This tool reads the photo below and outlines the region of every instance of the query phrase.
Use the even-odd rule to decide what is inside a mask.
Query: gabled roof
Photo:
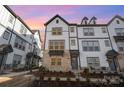
[[[124,21],[124,18],[118,15],[114,16],[107,24],[108,25],[116,18],[118,18],[123,21]]]
[[[87,20],[89,19],[85,16],[82,20]]]
[[[69,23],[63,18],[59,15],[58,14],[56,15],[43,25],[47,25],[56,18],[58,17],[59,18],[67,24],[69,25]]]
[[[84,20],[88,20],[88,18],[86,16],[82,19],[81,24],[82,24]]]
[[[40,41],[42,43],[41,35],[40,34],[40,30],[34,29],[36,30],[32,30],[33,35],[34,34],[37,32],[38,32]]]
[[[89,24],[90,24],[92,20],[96,20],[98,19],[94,16],[90,19]]]

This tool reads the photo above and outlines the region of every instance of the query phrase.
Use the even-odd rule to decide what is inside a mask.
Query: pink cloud
[[[49,17],[45,17],[41,16],[43,17],[34,17],[27,19],[25,19],[25,21],[30,28],[33,29],[40,29],[40,30],[44,29],[44,24],[48,18]]]
[[[98,18],[97,23],[102,24],[107,24],[110,19],[111,18]]]

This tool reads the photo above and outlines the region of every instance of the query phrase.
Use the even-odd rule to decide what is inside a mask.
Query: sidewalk
[[[0,75],[0,87],[11,86],[11,87],[16,86],[27,86],[28,84],[29,83],[33,81],[31,80],[35,77],[29,72],[31,71],[24,71],[22,72],[6,72],[9,74],[6,74]],[[31,70],[34,72],[38,70],[39,69],[33,69],[35,70]],[[29,73],[31,74],[28,74]]]
[[[22,72],[10,72],[7,74],[0,75],[0,77],[12,77],[25,74],[29,73],[31,71],[24,71]],[[32,71],[37,71],[39,69],[35,69]]]

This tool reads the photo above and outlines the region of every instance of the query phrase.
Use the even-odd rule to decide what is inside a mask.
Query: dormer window
[[[59,20],[56,20],[57,25],[59,22]]]
[[[120,21],[118,20],[115,21],[117,22],[115,23],[120,24]]]

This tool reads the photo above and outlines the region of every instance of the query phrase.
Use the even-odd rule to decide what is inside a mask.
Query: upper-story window
[[[70,32],[74,32],[74,27],[70,27]]]
[[[59,20],[56,20],[57,25],[59,22]]]
[[[9,20],[8,21],[12,24],[14,20],[14,18],[11,14],[9,17]]]
[[[92,28],[83,28],[84,37],[85,36],[94,36],[94,29]]]
[[[72,39],[71,41],[71,45],[74,46],[76,45],[75,39]]]
[[[105,46],[108,47],[110,47],[110,43],[109,40],[105,40],[104,43],[105,41]]]
[[[120,21],[118,20],[115,21],[117,22],[115,23],[120,24]]]
[[[119,51],[124,51],[124,42],[117,42],[117,46]]]
[[[124,36],[124,28],[115,28],[116,35],[119,36]]]
[[[52,30],[52,35],[62,35],[62,27],[53,27]]]
[[[7,40],[9,39],[10,35],[11,34],[7,31],[5,31],[3,35],[3,38]]]
[[[101,28],[102,32],[102,33],[106,33],[107,31],[105,30],[108,30],[104,27]]]
[[[22,34],[25,36],[26,36],[27,30],[23,25],[21,25],[20,32]]]
[[[97,41],[82,41],[83,52],[84,51],[100,51],[100,49],[99,42]]]
[[[52,50],[64,50],[64,45],[65,47],[64,42],[64,40],[50,40],[49,43],[49,49]]]
[[[25,51],[26,43],[24,40],[17,36],[16,36],[15,40],[14,47],[20,50],[21,50]]]

